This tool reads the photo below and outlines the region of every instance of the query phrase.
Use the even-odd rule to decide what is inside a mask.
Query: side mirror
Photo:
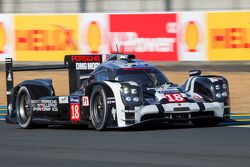
[[[200,76],[201,74],[201,70],[190,70],[189,72],[189,76]]]

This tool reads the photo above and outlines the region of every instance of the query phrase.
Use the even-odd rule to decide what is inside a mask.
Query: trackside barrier
[[[4,61],[5,58],[13,58],[14,61],[63,61],[65,55],[100,53],[110,53],[117,52],[117,45],[119,52],[136,54],[139,59],[150,61],[226,61],[230,60],[235,61],[239,60],[243,61],[250,60],[249,52],[250,46],[250,41],[249,37],[250,29],[249,24],[250,10],[248,11],[212,11],[184,12],[138,13],[96,13],[62,14],[0,14],[0,61]]]
[[[236,120],[238,122],[250,122],[250,113],[232,113],[231,112],[230,117],[232,120]],[[0,120],[5,120],[5,116],[7,115],[7,106],[0,106]]]

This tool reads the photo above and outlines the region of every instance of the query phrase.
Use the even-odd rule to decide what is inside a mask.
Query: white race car
[[[205,126],[216,125],[222,121],[229,118],[230,110],[229,88],[227,80],[221,76],[201,76],[201,71],[197,70],[190,71],[188,80],[180,87],[176,84],[170,82],[162,72],[153,65],[147,63],[136,59],[134,55],[118,54],[110,54],[105,62],[101,61],[104,55],[74,55],[65,57],[65,66],[60,66],[56,65],[52,66],[32,67],[12,67],[12,60],[6,60],[6,78],[8,89],[8,103],[9,109],[7,118],[7,122],[16,122],[23,128],[32,128],[40,125],[63,124],[88,124],[93,126],[98,130],[103,130],[107,128],[122,127],[126,127],[147,122],[157,123],[164,122],[187,122],[191,121],[198,126]],[[13,76],[13,71],[30,70],[39,70],[66,68],[69,69],[69,84],[70,94],[63,96],[56,96],[50,79],[35,79],[22,82],[13,89],[13,81],[9,79]]]

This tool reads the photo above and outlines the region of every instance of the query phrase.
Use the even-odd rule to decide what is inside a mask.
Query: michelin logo
[[[99,63],[76,63],[76,70],[93,70],[99,65],[101,64]]]

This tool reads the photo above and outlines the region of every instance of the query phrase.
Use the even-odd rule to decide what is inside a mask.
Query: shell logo
[[[195,52],[197,51],[197,47],[200,39],[199,39],[200,37],[197,24],[193,21],[189,21],[187,24],[185,32],[185,41],[187,45],[189,53],[190,52]]]
[[[4,48],[6,44],[6,36],[3,23],[1,21],[0,24],[0,54],[3,53],[4,53]]]
[[[87,41],[91,51],[91,53],[98,53],[100,45],[101,45],[101,33],[100,28],[97,22],[93,21],[92,21],[89,26],[87,33]]]

